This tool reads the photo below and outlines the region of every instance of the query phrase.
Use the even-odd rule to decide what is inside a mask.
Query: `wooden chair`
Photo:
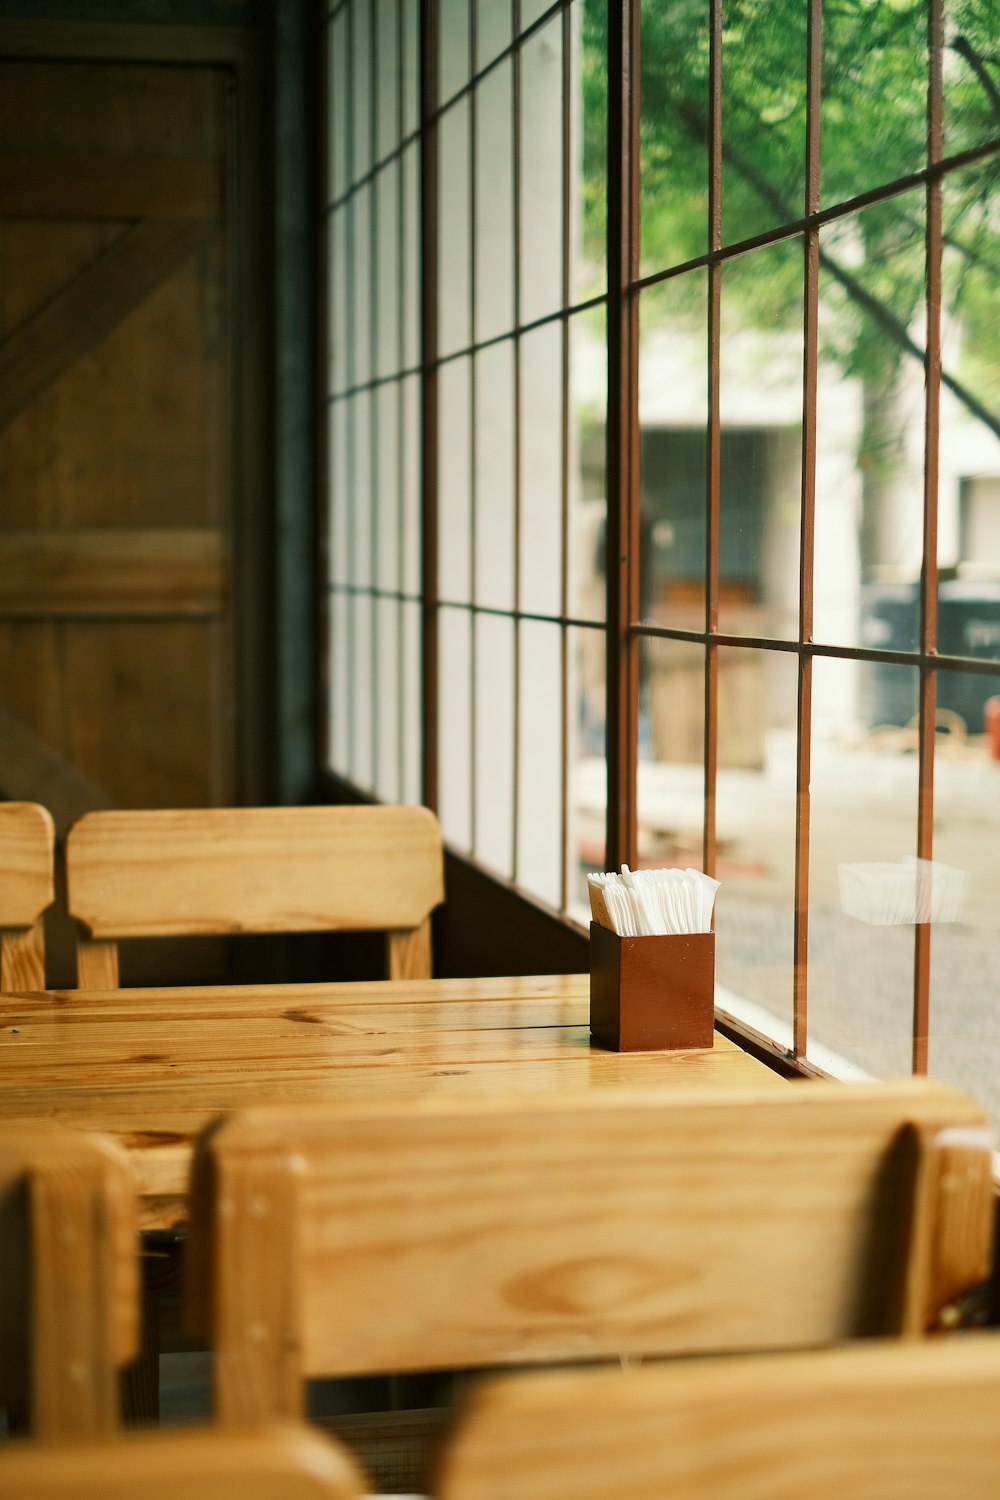
[[[0,1446],[0,1493],[8,1500],[118,1500],[124,1496],[143,1496],[145,1500],[354,1500],[365,1492],[359,1474],[347,1454],[330,1440],[298,1424],[281,1424],[266,1428],[224,1431],[208,1429],[119,1435],[115,1440],[66,1445],[22,1443]]]
[[[1000,1493],[1000,1337],[980,1333],[945,1342],[857,1344],[843,1349],[693,1362],[627,1371],[599,1371],[513,1377],[484,1386],[475,1394],[444,1452],[435,1493],[439,1500],[603,1500],[613,1495],[645,1500],[906,1500],[991,1500]]]
[[[83,928],[78,943],[78,984],[85,989],[118,987],[118,939],[173,935],[386,930],[390,978],[429,978],[431,971],[430,911],[443,900],[443,857],[439,826],[429,809],[404,806],[250,808],[92,812],[75,822],[67,838],[68,908]]]
[[[955,1306],[988,1275],[993,1215],[990,1137],[982,1109],[950,1088],[921,1079],[890,1085],[805,1084],[758,1092],[595,1091],[585,1096],[466,1097],[245,1112],[222,1122],[200,1143],[193,1185],[189,1307],[192,1329],[215,1345],[216,1412],[228,1421],[301,1413],[303,1379],[314,1376],[822,1345],[853,1336],[921,1333],[953,1320]]]
[[[137,1336],[137,1211],[127,1158],[117,1145],[104,1137],[70,1131],[51,1123],[4,1123],[0,1133],[0,1406],[7,1406],[18,1422],[40,1437],[77,1437],[114,1430],[119,1422],[119,1371],[135,1352]]]
[[[45,983],[42,913],[54,901],[54,823],[47,809],[34,802],[2,802],[0,806],[0,990],[44,989]]]

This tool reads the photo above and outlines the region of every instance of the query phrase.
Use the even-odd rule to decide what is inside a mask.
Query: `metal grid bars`
[[[894,5],[654,0],[344,0],[330,11],[328,236],[330,309],[330,767],[345,780],[379,797],[418,796],[439,810],[448,842],[534,898],[574,918],[584,915],[582,871],[597,864],[696,863],[722,880],[717,934],[723,1004],[738,1026],[805,1070],[935,1071],[934,1038],[961,1030],[942,978],[980,962],[938,910],[939,938],[922,911],[866,909],[850,886],[943,858],[989,880],[993,839],[960,809],[990,803],[986,702],[1000,691],[1000,359],[989,329],[999,281],[1000,87],[992,0],[903,0]],[[981,948],[998,958],[985,906],[967,918]]]

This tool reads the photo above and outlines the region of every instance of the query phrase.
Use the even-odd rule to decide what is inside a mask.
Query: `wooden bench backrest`
[[[42,914],[54,899],[54,824],[48,809],[34,802],[0,802],[0,990],[43,989],[45,984]]]
[[[176,935],[383,930],[389,934],[389,977],[430,977],[430,912],[443,900],[443,862],[440,829],[431,811],[415,807],[356,807],[250,808],[93,812],[74,823],[67,840],[68,909],[85,930],[78,945],[78,982],[81,988],[114,988],[118,985],[117,939]]]
[[[115,1143],[101,1136],[70,1131],[46,1122],[3,1124],[0,1135],[0,1405],[9,1405],[39,1437],[74,1437],[114,1430],[119,1418],[118,1372],[136,1353],[138,1316],[138,1225],[135,1196],[127,1158]]]
[[[300,1411],[302,1379],[311,1376],[602,1357],[817,1345],[855,1335],[921,1331],[935,1325],[942,1308],[986,1278],[992,1219],[990,1138],[983,1112],[958,1092],[924,1080],[890,1085],[811,1084],[750,1093],[594,1092],[583,1098],[473,1097],[246,1112],[223,1121],[199,1143],[192,1194],[191,1325],[215,1345],[220,1414],[245,1420]]]
[[[211,1429],[123,1434],[113,1440],[56,1446],[23,1442],[0,1447],[0,1492],[9,1500],[118,1500],[125,1496],[142,1496],[144,1500],[354,1500],[365,1492],[357,1471],[342,1447],[303,1426],[288,1424],[269,1428],[223,1431]]]
[[[980,1334],[942,1342],[875,1344],[789,1355],[747,1356],[655,1368],[513,1377],[479,1389],[445,1451],[435,1492],[437,1500],[605,1500],[614,1495],[636,1500],[791,1500],[957,1500],[995,1500],[1000,1488],[1000,1337]]]

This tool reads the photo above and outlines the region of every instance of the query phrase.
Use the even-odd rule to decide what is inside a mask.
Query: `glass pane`
[[[519,13],[519,31],[522,33],[552,7],[553,0],[520,0]]]
[[[1000,659],[1000,628],[995,624],[1000,573],[1000,346],[996,334],[996,310],[1000,294],[1000,258],[997,254],[997,211],[1000,204],[1000,157],[947,177],[943,186],[944,253],[942,271],[942,358],[944,382],[941,389],[938,554],[942,582],[939,603],[939,648],[943,653]]]
[[[414,376],[403,380],[402,413],[402,498],[403,510],[402,533],[402,588],[406,592],[416,596],[421,590],[422,536],[422,522],[420,502],[421,488],[421,410],[419,378]]]
[[[476,12],[476,70],[481,70],[511,44],[512,5],[505,0],[474,0]]]
[[[519,756],[517,884],[558,909],[562,900],[562,734],[563,708],[562,633],[558,626],[527,621],[520,623],[519,660]]]
[[[821,127],[822,195],[824,203],[838,202],[922,168],[926,164],[927,38],[927,0],[893,0],[893,4],[829,6],[824,7]]]
[[[568,475],[569,533],[568,538],[569,614],[577,619],[602,621],[606,614],[605,552],[607,507],[606,468],[607,361],[606,350],[606,318],[603,306],[577,315],[569,320],[569,471]]]
[[[330,581],[341,584],[349,584],[351,573],[350,536],[349,436],[351,416],[351,401],[346,400],[333,403],[328,409],[328,425],[329,447],[328,458],[330,479],[329,510],[330,515],[328,568]]]
[[[373,719],[375,706],[374,685],[373,599],[366,596],[353,596],[351,600],[350,620],[351,680],[351,779],[362,790],[373,790]]]
[[[949,156],[995,139],[998,133],[998,97],[1000,93],[1000,58],[997,53],[997,15],[995,0],[944,0],[945,47],[944,56],[944,155]]]
[[[377,707],[375,790],[380,800],[391,803],[398,802],[400,797],[399,769],[400,765],[400,705],[399,606],[396,600],[378,599],[376,603],[376,661]]]
[[[569,738],[567,749],[569,786],[567,868],[568,911],[580,922],[589,924],[590,916],[586,876],[590,871],[605,870],[607,785],[605,718],[606,702],[606,645],[603,630],[576,628],[567,631],[567,690]]]
[[[470,25],[469,0],[440,0],[439,9],[439,100],[443,104],[470,80]]]
[[[814,638],[843,645],[887,645],[892,649],[914,649],[918,632],[917,591],[923,543],[924,376],[923,372],[924,194],[915,191],[825,226],[821,233],[816,484]],[[892,634],[886,637],[881,599],[887,587],[892,598]],[[909,591],[909,608],[896,595],[901,587]]]
[[[475,622],[475,858],[508,879],[513,876],[512,860],[514,735],[514,625],[511,619],[479,614]]]
[[[351,285],[349,292],[353,330],[353,365],[349,371],[350,383],[354,385],[366,383],[372,378],[372,301],[371,274],[371,185],[366,185],[358,190],[349,203],[352,243],[350,267]]]
[[[721,422],[719,627],[723,632],[794,639],[798,634],[801,468],[803,270],[803,243],[796,239],[775,244],[724,263],[722,274],[720,349],[720,418]]]
[[[557,310],[562,304],[562,179],[562,18],[557,16],[524,44],[521,54],[520,133],[520,323],[526,324]]]
[[[327,112],[329,140],[327,193],[330,201],[341,196],[348,186],[348,164],[349,80],[347,43],[348,39],[347,10],[343,9],[328,26],[328,95]]]
[[[471,617],[466,611],[444,608],[439,612],[439,776],[438,797],[439,815],[444,837],[449,843],[466,852],[471,849]]]
[[[348,243],[349,208],[345,207],[332,213],[328,218],[329,232],[328,242],[329,262],[328,294],[329,298],[329,376],[332,392],[341,392],[347,388],[349,381],[349,359],[351,346]]]
[[[349,776],[351,771],[350,731],[350,596],[339,593],[332,593],[329,604],[330,631],[329,682],[330,688],[328,738],[328,755],[332,769],[343,776]]]
[[[805,205],[805,151],[808,5],[804,4],[759,5],[753,0],[743,0],[728,7],[723,35],[722,86],[722,113],[725,144],[722,174],[722,226],[724,243],[735,243],[802,216]],[[703,171],[704,133],[700,129],[697,145],[697,169]],[[682,112],[687,105],[681,94]],[[701,86],[702,69],[696,75]],[[689,181],[697,181],[692,169]]]
[[[704,629],[707,515],[707,276],[698,270],[660,284],[641,294],[639,370],[640,480],[640,618],[690,629]]]
[[[704,729],[705,652],[701,645],[661,639],[647,639],[640,641],[637,810],[638,814],[638,858],[640,867],[674,866],[703,869]]]
[[[809,912],[808,1058],[835,1073],[844,1073],[846,1064],[881,1077],[910,1072],[913,995],[914,914],[912,865],[907,864],[916,846],[917,762],[914,736],[901,733],[868,734],[863,718],[861,663],[815,659],[813,682]],[[916,692],[916,669],[889,665],[886,691],[899,698]]]
[[[353,51],[352,101],[353,113],[353,180],[357,181],[369,171],[373,162],[373,64],[371,44],[371,0],[353,0],[350,8]]]
[[[1000,797],[996,794],[1000,776],[1000,698],[990,710],[991,733],[961,742],[948,733],[938,735],[934,771],[934,870],[931,913],[932,918],[929,1071],[956,1084],[978,1099],[1000,1125],[1000,1023],[996,1003],[996,977],[1000,970],[1000,931],[996,895],[1000,882]],[[966,674],[939,672],[938,701],[962,698],[973,682],[992,683],[992,694],[1000,692],[998,679],[981,678],[955,681]]]
[[[798,658],[786,653],[720,648],[718,652],[718,761],[716,813],[717,877],[721,883],[716,905],[717,1004],[764,1033],[790,1044],[792,1013]]]
[[[400,138],[400,94],[399,11],[397,0],[376,0],[376,50],[378,74],[378,121],[377,158],[381,160],[396,148]]]
[[[439,547],[439,594],[443,600],[469,602],[471,598],[471,427],[470,360],[466,357],[441,366],[438,377]]]
[[[403,265],[402,368],[414,370],[420,362],[420,282],[421,262],[420,239],[419,160],[418,149],[415,145],[408,148],[402,158],[403,182],[403,206],[404,220],[402,242]],[[443,295],[443,286],[439,291],[439,297]]]
[[[420,77],[420,0],[402,0],[403,18],[402,22],[403,40],[403,108],[402,129],[404,139],[415,131],[419,123],[420,103],[419,99]]]
[[[467,99],[463,99],[445,113],[439,122],[438,303],[438,337],[440,354],[445,355],[468,347],[470,343],[469,108]]]
[[[358,586],[369,587],[373,581],[372,533],[375,504],[372,465],[371,394],[366,391],[357,394],[352,402],[353,418],[353,441],[349,451],[353,469],[350,485],[351,507],[351,526],[352,582]]]
[[[480,342],[512,329],[514,322],[513,283],[513,202],[512,69],[508,60],[486,76],[476,90],[476,198],[475,253],[476,339]]]
[[[422,774],[422,706],[421,699],[422,677],[421,668],[422,626],[420,605],[404,601],[401,608],[402,654],[402,797],[406,803],[419,804],[423,803]]]
[[[475,480],[475,599],[480,605],[511,610],[514,604],[515,540],[514,511],[514,345],[510,341],[482,350],[476,357],[475,415],[476,429]]]
[[[607,182],[607,0],[575,0],[571,10],[571,147],[570,214],[571,298],[575,303],[606,292]]]
[[[376,570],[377,587],[389,591],[397,591],[400,586],[400,573],[399,414],[399,387],[394,383],[379,387],[375,393],[377,424],[375,455],[377,467],[377,485]]]
[[[558,323],[546,325],[520,338],[520,461],[521,465],[519,538],[520,608],[526,612],[559,615],[562,610],[562,464],[561,447],[563,390],[562,379],[562,325]]]
[[[377,374],[383,376],[394,374],[399,370],[400,282],[399,163],[392,162],[381,170],[375,180],[377,193],[378,273],[378,294],[376,302],[378,345]]]
[[[640,193],[640,268],[643,275],[690,260],[707,250],[709,71],[709,5],[691,5],[688,0],[641,0]]]

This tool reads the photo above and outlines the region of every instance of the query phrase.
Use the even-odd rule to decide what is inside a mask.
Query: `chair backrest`
[[[123,1496],[142,1496],[144,1500],[269,1500],[354,1500],[365,1492],[359,1474],[345,1451],[331,1440],[296,1423],[256,1429],[167,1431],[123,1434],[112,1440],[74,1444],[17,1443],[0,1446],[0,1493],[8,1500],[119,1500]]]
[[[926,1330],[988,1273],[992,1223],[991,1139],[982,1110],[954,1090],[921,1079],[891,1085],[808,1084],[755,1092],[596,1091],[584,1096],[463,1097],[249,1111],[220,1122],[198,1145],[192,1191],[190,1322],[214,1347],[219,1415],[244,1420],[300,1412],[304,1377],[574,1359],[821,1345],[849,1336]]]
[[[878,1343],[804,1353],[719,1359],[625,1371],[575,1372],[514,1377],[484,1385],[472,1398],[441,1458],[436,1500],[604,1500],[613,1495],[634,1500],[751,1500],[807,1497],[816,1500],[994,1500],[1000,1491],[1000,1337],[982,1333],[949,1341]]]
[[[430,913],[443,899],[443,855],[438,821],[428,809],[405,806],[243,808],[93,812],[74,823],[67,840],[68,906],[83,929],[78,944],[78,983],[82,989],[115,988],[118,983],[117,939],[175,935],[382,930],[388,933],[388,970],[393,979],[431,976]]]
[[[54,899],[54,823],[47,809],[34,802],[0,802],[0,990],[44,989],[44,946],[42,914]]]
[[[138,1226],[135,1193],[125,1152],[105,1137],[66,1130],[49,1122],[11,1123],[0,1126],[0,1406],[8,1406],[32,1433],[42,1437],[74,1437],[111,1431],[119,1422],[119,1371],[136,1353],[138,1330]]]

